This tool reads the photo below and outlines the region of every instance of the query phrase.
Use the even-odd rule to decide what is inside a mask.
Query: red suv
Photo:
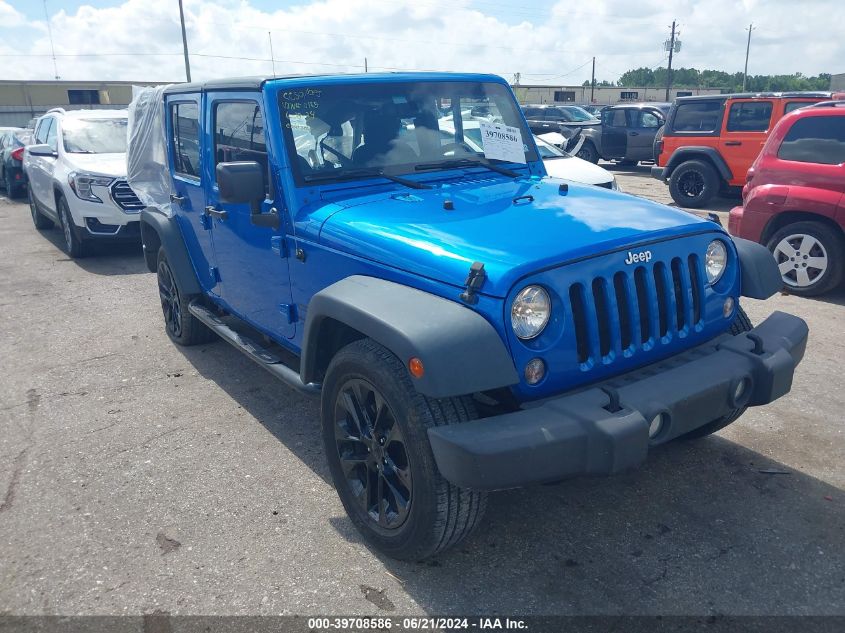
[[[793,294],[805,296],[817,295],[832,289],[840,283],[845,272],[845,101],[830,101],[799,109],[783,117],[771,133],[762,151],[748,171],[743,192],[743,206],[734,208],[730,213],[729,230],[734,235],[767,245],[777,261],[786,288]]]

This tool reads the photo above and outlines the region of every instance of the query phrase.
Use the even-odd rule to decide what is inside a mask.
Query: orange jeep
[[[744,184],[747,171],[761,150],[769,132],[783,115],[798,108],[831,98],[831,92],[793,92],[694,96],[676,98],[663,128],[656,136],[654,145],[655,163],[651,171],[652,176],[668,182],[671,196],[679,206],[697,208],[704,206],[718,193],[727,191],[730,186],[740,187]]]

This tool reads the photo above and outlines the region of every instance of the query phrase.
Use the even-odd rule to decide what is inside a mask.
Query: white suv
[[[30,207],[36,229],[47,229],[57,222],[63,230],[67,253],[72,257],[84,256],[87,243],[93,240],[139,240],[139,214],[143,206],[126,181],[127,110],[85,110],[67,111],[55,108],[40,118],[36,124],[33,145],[27,146],[24,157],[24,169],[28,178]]]

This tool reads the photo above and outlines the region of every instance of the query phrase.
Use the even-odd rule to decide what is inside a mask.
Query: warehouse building
[[[520,104],[567,103],[584,104],[591,103],[591,88],[586,86],[515,85],[513,88]],[[602,87],[596,86],[593,93],[592,103],[601,104],[612,104],[624,102],[660,102],[665,100],[665,87],[652,86],[646,87]],[[718,88],[688,88],[680,86],[670,89],[670,100],[680,96],[719,94],[723,92]]]
[[[161,82],[109,81],[105,82],[65,81],[36,81],[2,80],[0,84],[0,126],[24,126],[33,118],[41,115],[51,108],[60,107],[67,109],[114,109],[125,108],[131,101],[133,85],[156,85]]]

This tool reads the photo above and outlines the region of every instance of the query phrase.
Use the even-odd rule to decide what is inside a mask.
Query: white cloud
[[[591,57],[596,55],[598,79],[616,79],[621,72],[637,66],[658,66],[663,58],[662,45],[673,17],[678,19],[683,47],[674,64],[735,72],[743,68],[747,23],[754,21],[750,74],[845,72],[845,16],[840,0],[745,0],[742,4],[731,0],[592,0],[588,2],[537,0],[536,4],[462,0],[322,0],[275,11],[262,11],[248,0],[185,0],[193,79],[271,72],[268,31],[272,31],[276,73],[347,72],[361,70],[366,56],[371,70],[422,69],[493,72],[508,77],[520,71],[523,83],[580,83],[589,77]],[[126,0],[112,7],[64,9],[51,16],[58,72],[63,79],[112,79],[182,81],[184,76],[177,2],[173,0]],[[32,54],[40,57],[0,57],[5,78],[48,79],[55,74],[44,21],[28,21],[5,0],[0,0],[0,54]]]

